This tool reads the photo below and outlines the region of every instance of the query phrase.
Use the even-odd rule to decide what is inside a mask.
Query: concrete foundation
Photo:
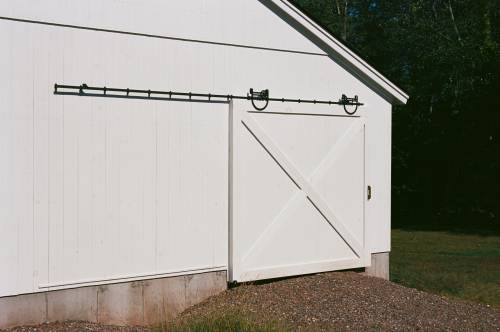
[[[227,289],[227,271],[219,271],[150,280],[137,281],[97,286],[93,286],[0,298],[0,329],[23,325],[31,325],[64,320],[79,320],[117,325],[149,325],[161,323],[170,320],[187,308]]]
[[[381,278],[389,281],[389,252],[385,252],[383,253],[378,253],[372,254],[371,259],[371,266],[365,268],[365,274],[371,276]]]

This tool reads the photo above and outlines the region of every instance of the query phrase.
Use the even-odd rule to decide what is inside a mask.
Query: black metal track
[[[68,85],[54,84],[54,94],[59,95],[69,95],[95,97],[127,98],[132,99],[160,100],[175,101],[203,102],[218,103],[227,103],[235,99],[252,101],[252,103],[257,110],[264,110],[268,102],[285,102],[311,104],[342,105],[347,114],[351,115],[355,113],[358,107],[364,104],[359,102],[356,95],[354,98],[349,98],[344,95],[337,101],[314,100],[282,98],[270,98],[268,90],[253,92],[252,88],[247,96],[238,96],[229,94],[225,95],[219,94],[183,92],[135,89],[123,88],[114,88],[89,86],[85,84],[79,85]],[[267,103],[263,108],[258,108],[253,101],[262,101]],[[356,108],[352,111],[348,111],[347,106],[353,106]]]

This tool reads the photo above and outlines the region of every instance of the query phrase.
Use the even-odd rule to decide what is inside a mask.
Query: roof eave
[[[370,87],[391,103],[395,105],[402,105],[407,103],[409,96],[402,90],[367,63],[367,62],[353,52],[341,42],[308,17],[306,14],[286,0],[259,0],[271,9],[278,10],[277,14],[286,14],[283,18],[290,24],[322,49],[328,55]]]

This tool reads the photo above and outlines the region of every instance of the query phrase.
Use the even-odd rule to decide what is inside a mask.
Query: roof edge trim
[[[398,87],[351,50],[341,42],[316,23],[298,8],[286,0],[269,0],[276,6],[298,23],[310,33],[327,45],[331,52],[327,52],[331,56],[340,57],[353,67],[359,76],[364,76],[376,86],[390,96],[390,101],[395,104],[406,104],[409,98],[408,94]]]

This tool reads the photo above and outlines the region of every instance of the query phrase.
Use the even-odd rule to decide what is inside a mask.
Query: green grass
[[[393,230],[390,269],[391,280],[405,286],[439,294],[487,304],[500,309],[500,237],[493,236],[460,235],[441,232],[430,232]]]
[[[227,332],[238,332],[242,331],[247,332],[259,332],[274,331],[278,332],[288,330],[281,325],[281,324],[259,320],[252,316],[241,312],[230,312],[226,313],[212,313],[206,316],[185,318],[169,323],[157,327],[155,332]]]

